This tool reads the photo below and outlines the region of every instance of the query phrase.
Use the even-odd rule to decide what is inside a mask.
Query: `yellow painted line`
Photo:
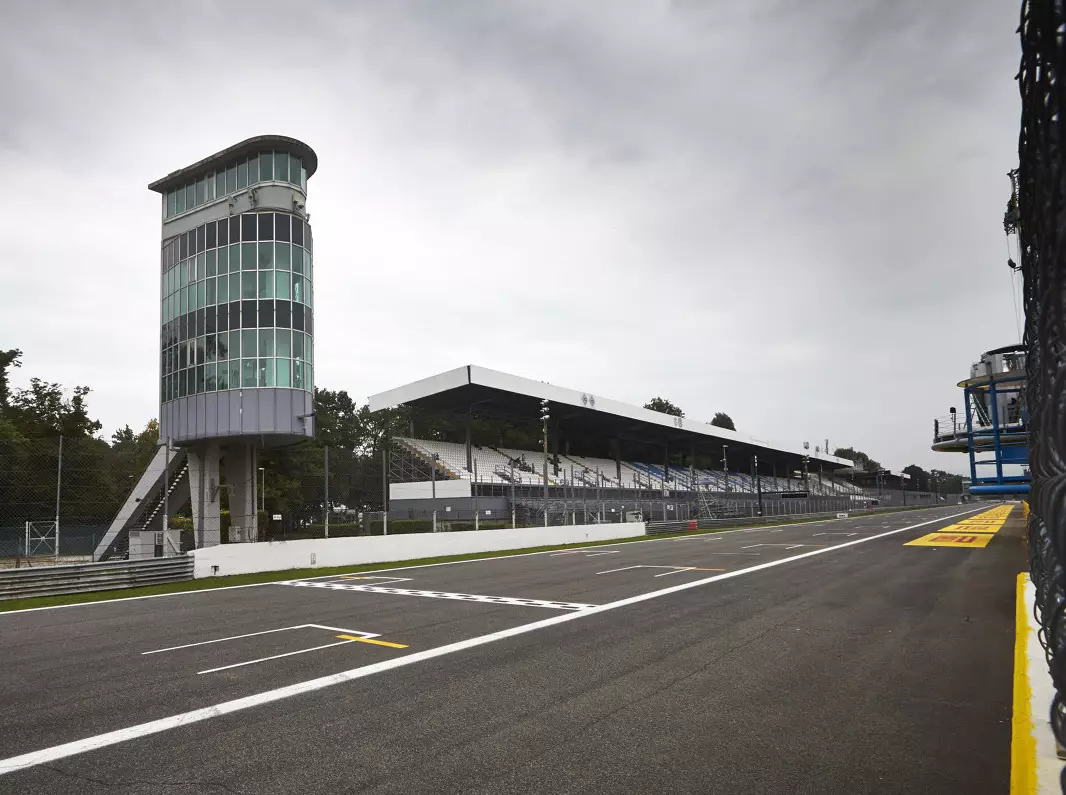
[[[341,639],[365,643],[387,647],[401,649],[408,648],[408,645],[389,642],[380,640],[349,635],[338,635],[337,637]]]
[[[951,547],[964,548],[982,548],[987,546],[991,539],[991,534],[959,533],[952,533],[936,532],[906,543],[907,546]]]
[[[1028,677],[1027,639],[1028,635],[1028,612],[1025,605],[1024,591],[1027,577],[1026,572],[1018,575],[1016,589],[1016,636],[1015,640],[1010,789],[1011,795],[1034,795],[1037,791],[1036,757],[1037,751],[1035,738],[1032,731],[1031,698],[1031,687]]]

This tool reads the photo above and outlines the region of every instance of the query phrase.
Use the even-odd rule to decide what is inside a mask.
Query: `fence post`
[[[324,446],[324,506],[325,510],[324,523],[324,538],[329,539],[329,516],[330,512],[329,497],[329,461],[328,446]]]
[[[60,433],[60,457],[59,464],[55,469],[55,562],[59,564],[60,554],[60,489],[63,484],[63,435]]]
[[[165,440],[166,447],[165,452],[165,461],[163,483],[164,492],[163,499],[163,510],[164,514],[162,524],[163,529],[164,547],[169,533],[169,475],[170,453],[170,441],[168,436]],[[194,545],[197,543],[194,535]]]
[[[474,529],[479,531],[479,507],[477,483],[478,477],[477,459],[475,458],[473,462],[473,481],[474,513]]]
[[[383,518],[383,535],[387,536],[388,532],[388,516],[389,504],[387,455],[388,451],[387,440],[386,441],[386,446],[383,447],[382,453],[383,471],[382,475],[383,491],[383,505],[384,509]]]

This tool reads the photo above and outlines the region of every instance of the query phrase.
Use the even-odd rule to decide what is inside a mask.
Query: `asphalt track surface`
[[[1015,576],[1025,565],[1023,541],[1001,531],[984,550],[905,547],[905,542],[947,525],[966,507],[954,507],[395,570],[350,579],[337,577],[0,615],[0,772],[0,793],[17,793],[656,793],[979,793],[1008,791]]]

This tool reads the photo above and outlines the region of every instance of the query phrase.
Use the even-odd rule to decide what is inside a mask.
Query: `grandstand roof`
[[[797,445],[784,445],[688,418],[681,418],[613,400],[585,391],[569,389],[473,365],[467,365],[369,396],[369,408],[372,412],[400,405],[463,414],[471,409],[475,415],[530,422],[538,418],[542,398],[549,401],[553,427],[561,427],[571,436],[580,429],[580,435],[625,438],[684,449],[693,443],[700,451],[727,445],[730,451],[768,453],[777,457],[808,457],[834,469],[853,466],[851,461]]]

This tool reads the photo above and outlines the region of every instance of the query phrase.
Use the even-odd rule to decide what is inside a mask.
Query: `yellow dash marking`
[[[367,638],[349,635],[339,635],[335,637],[345,640],[360,642],[392,648],[404,649],[409,647],[407,645]]]
[[[1012,720],[1010,795],[1030,795],[1037,792],[1036,758],[1037,754],[1036,741],[1032,732],[1033,726],[1030,704],[1032,694],[1027,667],[1028,612],[1025,605],[1024,590],[1028,574],[1024,573],[1018,575],[1016,589],[1016,633],[1014,657],[1013,711]]]

